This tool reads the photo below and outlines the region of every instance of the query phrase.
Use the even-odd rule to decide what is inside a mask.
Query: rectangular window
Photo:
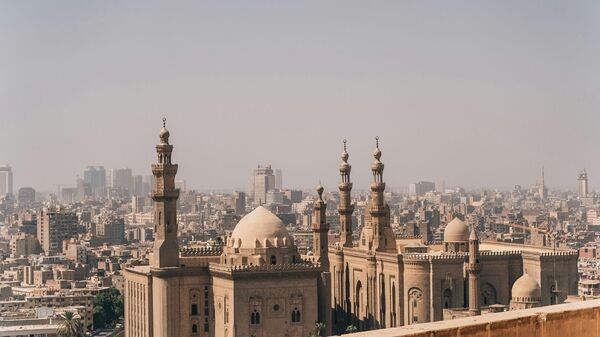
[[[191,315],[193,316],[198,315],[198,305],[196,304],[192,304],[191,307]]]

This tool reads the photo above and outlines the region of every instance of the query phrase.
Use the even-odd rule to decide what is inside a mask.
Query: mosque
[[[479,242],[476,232],[457,217],[446,226],[443,244],[414,245],[413,241],[396,239],[390,225],[390,209],[384,199],[383,165],[378,142],[371,167],[373,178],[365,224],[357,242],[352,239],[351,167],[345,145],[342,153],[339,212],[340,220],[340,242],[329,244],[322,186],[318,186],[313,218],[313,256],[301,256],[283,222],[266,208],[259,206],[241,219],[221,248],[179,248],[177,237],[176,203],[180,192],[174,187],[178,165],[172,163],[173,146],[169,142],[169,132],[163,123],[157,147],[157,162],[151,166],[155,181],[152,194],[155,210],[155,239],[149,265],[128,267],[125,271],[125,336],[130,337],[275,337],[306,337],[314,331],[316,321],[324,324],[323,336],[342,331],[351,324],[361,330],[398,326],[440,320],[457,313],[476,315],[499,304],[515,309],[563,302],[568,294],[577,294],[577,253],[497,243]]]

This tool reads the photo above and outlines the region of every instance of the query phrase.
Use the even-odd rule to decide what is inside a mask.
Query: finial
[[[162,118],[163,126],[164,127],[166,127],[166,118],[164,117]]]
[[[379,148],[379,136],[377,136],[375,137],[376,143],[376,148]]]
[[[348,150],[347,149],[347,140],[345,139],[343,139],[343,143],[344,151]]]
[[[323,185],[322,187],[321,182],[320,180],[316,189],[317,193],[318,193],[319,199],[320,200],[322,201],[323,200],[322,198],[322,194],[324,190]]]

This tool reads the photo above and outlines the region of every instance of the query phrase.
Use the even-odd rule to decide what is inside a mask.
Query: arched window
[[[301,322],[301,314],[297,307],[296,306],[292,312],[292,321],[293,323],[297,323]]]
[[[251,314],[251,320],[250,320],[252,325],[256,325],[260,324],[260,314],[255,308],[254,310]]]
[[[450,289],[446,289],[443,294],[443,301],[444,307],[445,309],[449,309],[453,306],[452,301],[452,292]]]
[[[195,334],[198,332],[198,328],[197,324],[193,324],[192,327],[192,333]]]
[[[481,290],[481,298],[483,302],[483,305],[487,306],[492,305],[497,303],[497,297],[495,288],[489,283],[486,283],[482,285]]]
[[[419,323],[421,319],[419,314],[421,309],[422,303],[421,305],[423,295],[422,291],[418,288],[411,288],[408,293],[409,301],[408,311],[409,315],[409,319],[408,324],[412,324]]]
[[[396,327],[396,290],[395,285],[396,284],[392,283],[391,296],[391,323],[391,327]]]
[[[274,255],[273,254],[270,258],[270,261],[271,265],[275,265],[277,262],[276,256]]]

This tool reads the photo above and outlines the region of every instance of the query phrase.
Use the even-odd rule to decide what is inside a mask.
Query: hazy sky
[[[174,161],[180,164],[178,177],[187,180],[189,187],[201,189],[245,187],[250,171],[260,163],[282,168],[286,187],[313,187],[320,179],[327,188],[336,187],[342,139],[348,138],[352,178],[358,187],[365,187],[371,178],[369,168],[376,134],[380,136],[387,186],[402,186],[418,180],[445,180],[448,185],[507,187],[517,184],[531,186],[544,165],[548,187],[574,187],[578,171],[587,168],[593,188],[600,184],[600,1],[586,1],[240,1],[189,2],[156,1],[15,1],[0,1],[0,162],[13,165],[16,187],[29,185],[42,190],[55,190],[54,184],[72,185],[87,165],[133,168],[136,173],[150,174],[162,116],[166,116],[175,150]]]

